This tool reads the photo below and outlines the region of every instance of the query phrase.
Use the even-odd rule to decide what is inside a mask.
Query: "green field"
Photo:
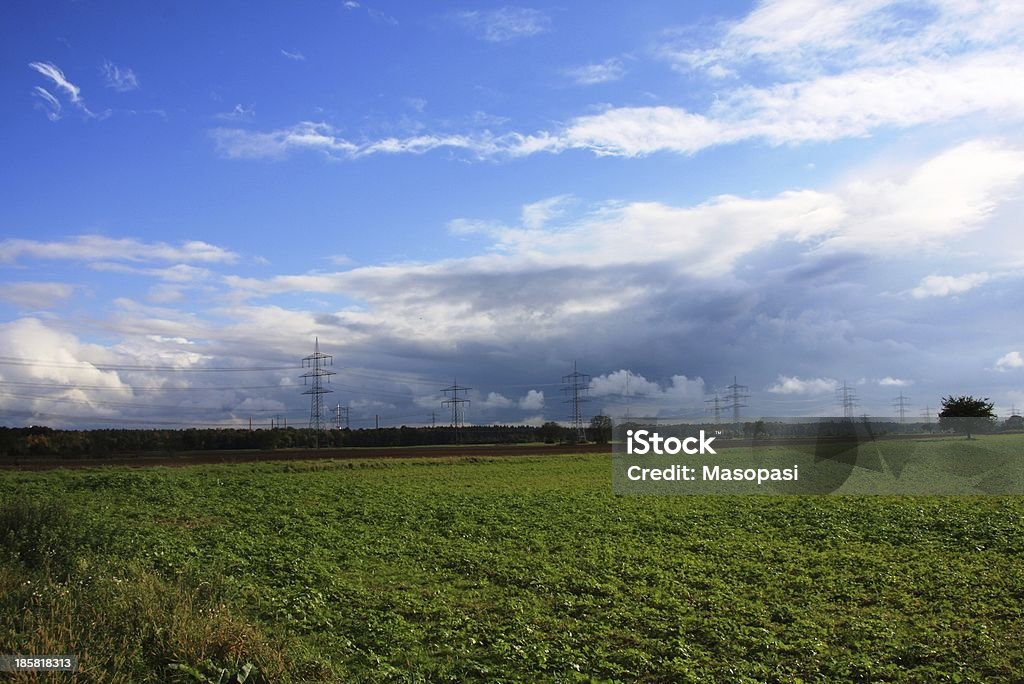
[[[77,654],[82,671],[53,681],[349,681],[1008,682],[1024,680],[1024,499],[1012,497],[902,497],[612,496],[608,455],[589,456],[335,461],[139,469],[118,468],[0,473],[0,653]],[[1000,449],[1024,447],[1024,437],[988,436]]]

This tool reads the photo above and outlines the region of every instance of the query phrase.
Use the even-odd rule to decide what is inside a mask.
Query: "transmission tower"
[[[931,424],[931,411],[930,406],[926,406],[925,410],[921,414],[923,418],[925,418],[927,424]]]
[[[901,392],[898,398],[893,400],[893,406],[897,409],[900,425],[905,423],[906,408],[910,398],[908,397],[904,397]]]
[[[328,377],[337,373],[324,368],[328,365],[333,365],[333,359],[331,355],[323,354],[319,351],[318,338],[315,339],[315,352],[302,360],[303,367],[311,369],[301,376],[306,384],[307,380],[311,380],[312,384],[303,394],[311,395],[311,402],[309,427],[314,430],[314,447],[318,449],[320,432],[323,428],[323,394],[334,391],[323,387],[322,381],[324,377]]]
[[[563,403],[571,404],[571,413],[570,418],[571,428],[575,434],[577,442],[582,442],[586,441],[585,429],[583,420],[582,405],[590,400],[585,394],[589,391],[590,375],[578,372],[575,360],[573,372],[562,377],[562,383],[566,385],[561,389],[567,396]]]
[[[855,390],[847,385],[846,381],[844,380],[842,387],[836,390],[837,394],[837,399],[843,409],[843,415],[847,418],[854,418],[854,408],[858,404]]]
[[[720,423],[721,409],[720,402],[720,398],[718,394],[716,394],[713,399],[705,400],[705,403],[713,405],[706,409],[706,413],[711,412],[714,418],[714,421],[716,425]]]
[[[451,425],[455,433],[455,443],[459,445],[461,438],[461,429],[464,424],[464,405],[470,404],[470,400],[460,397],[460,393],[467,393],[471,388],[457,385],[457,380],[453,380],[453,385],[440,391],[448,398],[441,402],[443,406],[449,406],[452,414]]]
[[[349,429],[349,407],[345,406],[344,407],[339,403],[333,410],[334,415],[335,429],[342,429],[342,422],[344,422],[345,429]]]
[[[749,399],[749,388],[738,384],[736,376],[734,376],[734,382],[726,388],[730,391],[725,397],[728,402],[725,408],[731,408],[733,415],[733,422],[738,424],[740,420],[740,408],[747,407],[747,404],[742,403],[744,400]]]
[[[1020,417],[1020,414],[1017,409],[1014,403],[1011,406],[1011,418],[1014,417]]]

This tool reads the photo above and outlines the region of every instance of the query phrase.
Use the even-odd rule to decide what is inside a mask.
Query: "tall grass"
[[[0,654],[78,655],[79,672],[61,681],[84,682],[280,682],[286,669],[280,644],[275,644],[256,627],[235,615],[226,603],[223,587],[183,575],[170,580],[142,566],[105,560],[96,565],[84,550],[90,548],[90,535],[59,500],[31,500],[20,497],[0,505]],[[14,681],[38,681],[40,675],[19,673]]]

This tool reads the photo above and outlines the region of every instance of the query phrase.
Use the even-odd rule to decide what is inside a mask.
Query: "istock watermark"
[[[624,495],[847,494],[860,495],[1024,495],[1024,433],[1003,429],[996,423],[981,425],[976,421],[944,421],[941,426],[924,423],[899,423],[888,419],[817,417],[796,419],[766,418],[723,425],[705,425],[660,419],[658,423],[638,421],[616,424],[613,433],[613,492]]]

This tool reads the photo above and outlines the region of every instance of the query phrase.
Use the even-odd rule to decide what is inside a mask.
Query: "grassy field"
[[[141,469],[115,468],[0,474],[0,653],[78,654],[82,671],[54,681],[436,681],[1011,682],[1024,680],[1024,500],[1012,497],[615,497],[611,492],[608,455],[550,457],[332,461]],[[1022,437],[991,437],[1002,449],[1024,445]]]

